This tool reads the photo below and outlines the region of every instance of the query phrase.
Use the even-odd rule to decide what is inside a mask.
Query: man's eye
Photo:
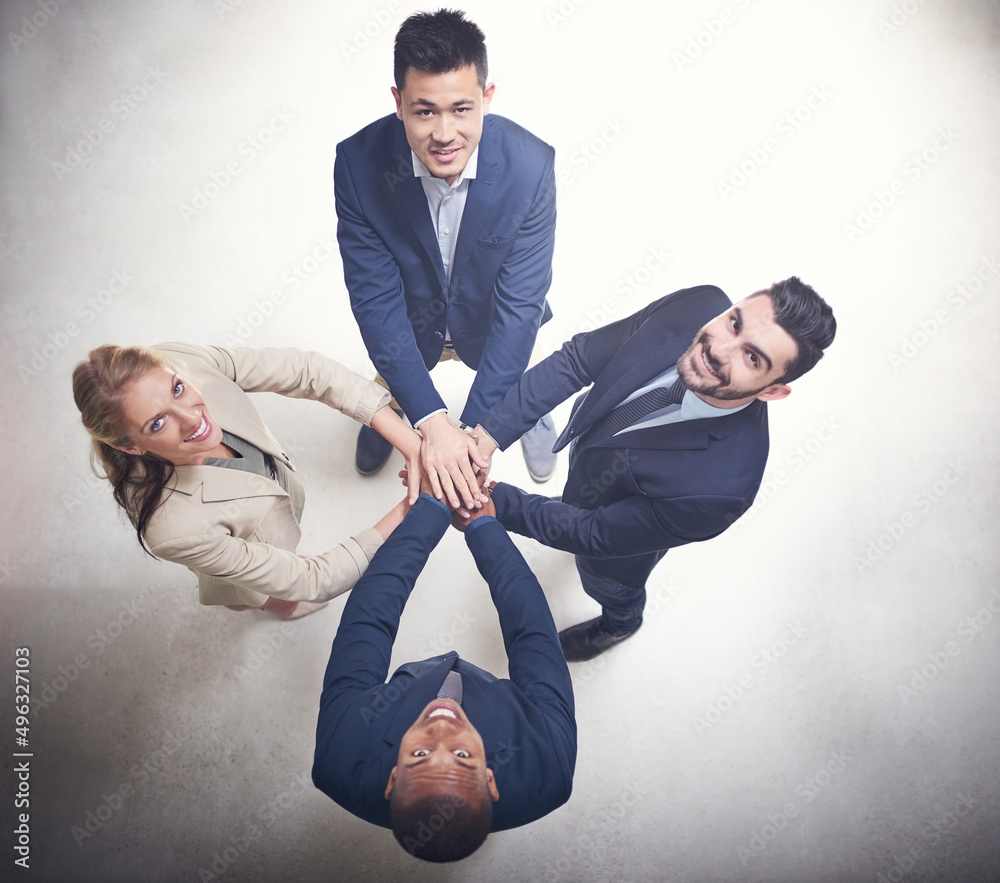
[[[414,757],[422,757],[428,755],[429,751],[425,749],[417,749],[412,752]]]
[[[752,365],[756,368],[759,364],[759,360],[755,353],[750,353],[749,356]]]
[[[456,755],[461,758],[468,758],[471,756],[470,753],[462,749],[457,749],[452,752]]]

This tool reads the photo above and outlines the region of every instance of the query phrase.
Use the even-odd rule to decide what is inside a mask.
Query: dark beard
[[[729,380],[718,361],[713,357],[708,346],[707,334],[701,333],[678,360],[677,365],[678,375],[687,388],[698,394],[722,401],[734,401],[755,396],[769,387],[765,386],[754,390],[738,390],[729,388]],[[705,361],[713,372],[720,379],[716,382],[703,378],[689,366],[696,357],[695,351],[699,345],[704,349]]]

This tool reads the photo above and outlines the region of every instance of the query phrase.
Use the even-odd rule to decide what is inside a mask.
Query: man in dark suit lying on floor
[[[572,684],[549,607],[535,577],[497,519],[489,500],[464,527],[466,541],[491,591],[507,651],[510,679],[500,679],[459,657],[456,652],[400,666],[386,683],[391,653],[404,605],[429,555],[453,519],[445,505],[424,492],[378,552],[348,598],[333,645],[322,692],[313,773],[314,783],[344,809],[374,824],[392,828],[399,843],[412,855],[430,861],[456,861],[474,852],[490,832],[516,827],[540,818],[565,803],[570,796],[577,749]]]

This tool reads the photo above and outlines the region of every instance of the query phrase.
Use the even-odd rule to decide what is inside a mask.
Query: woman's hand
[[[374,414],[371,423],[372,427],[403,454],[408,472],[415,477],[414,484],[410,486],[409,503],[413,504],[419,496],[422,471],[420,460],[422,436],[408,426],[391,407],[385,405]]]

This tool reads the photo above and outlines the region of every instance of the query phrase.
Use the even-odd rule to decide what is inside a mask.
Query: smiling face
[[[434,177],[443,178],[449,187],[464,170],[482,135],[484,117],[488,113],[495,87],[491,82],[484,89],[480,87],[476,68],[470,64],[455,70],[438,74],[429,73],[412,67],[407,70],[402,90],[392,87],[398,117],[403,121],[408,144]]]
[[[757,399],[768,401],[786,397],[791,391],[789,386],[778,382],[798,353],[798,347],[793,338],[775,322],[772,302],[768,295],[747,297],[708,323],[698,332],[693,343],[677,362],[678,373],[685,385],[706,402],[719,408],[734,408]]]
[[[216,454],[222,441],[222,430],[211,416],[201,394],[195,387],[167,368],[158,366],[152,369],[131,383],[125,390],[124,411],[132,446],[119,448],[127,453],[138,454],[144,451],[154,454],[175,465],[201,465],[207,457]]]
[[[487,766],[482,739],[459,705],[451,699],[438,698],[429,703],[401,739],[396,764],[392,771],[385,793],[387,800],[395,790],[397,799],[410,800],[437,794],[448,794],[465,799],[474,805],[483,800],[486,791],[494,802],[499,796],[492,771]]]

